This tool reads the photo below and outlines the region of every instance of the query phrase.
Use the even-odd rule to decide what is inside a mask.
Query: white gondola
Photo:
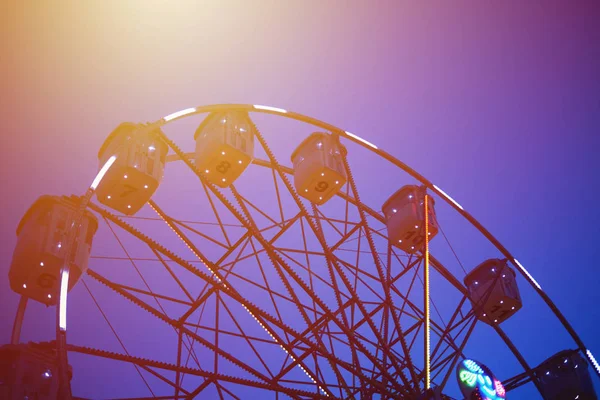
[[[65,261],[68,234],[78,207],[77,203],[71,198],[54,196],[40,196],[29,209],[22,218],[17,229],[17,243],[14,251],[9,273],[9,279],[12,290],[39,302],[48,305],[55,305],[58,298],[60,270]],[[74,244],[72,261],[70,265],[69,290],[73,287],[81,275],[87,270],[92,241],[98,226],[97,218],[87,210],[82,219],[80,228]]]
[[[318,205],[324,204],[336,194],[346,182],[347,178],[343,160],[346,154],[346,148],[330,134],[317,132],[307,137],[292,153],[291,160],[294,167],[294,183],[297,193],[312,202]]]

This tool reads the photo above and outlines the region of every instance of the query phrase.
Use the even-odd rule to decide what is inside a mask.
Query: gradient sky
[[[588,347],[600,356],[599,263],[600,211],[593,205],[600,194],[600,41],[600,4],[593,1],[504,2],[492,5],[475,2],[456,2],[433,6],[415,2],[303,1],[181,1],[153,1],[64,2],[40,5],[33,2],[3,2],[0,6],[0,109],[2,132],[0,281],[0,343],[8,343],[18,297],[9,288],[7,276],[15,240],[15,226],[30,204],[41,194],[82,194],[97,170],[97,151],[108,133],[122,121],[150,121],[190,106],[221,103],[265,104],[297,111],[332,123],[372,141],[443,188],[491,231],[530,271],[574,327]],[[533,366],[562,348],[542,326],[546,313],[538,300],[524,306],[531,323],[510,327],[510,335]],[[52,336],[52,311],[33,306],[24,330],[25,339],[44,329],[46,340]],[[379,175],[361,190],[386,197],[398,184]],[[357,179],[377,174],[364,164]],[[457,245],[468,260],[468,243]],[[499,357],[512,357],[504,348]]]

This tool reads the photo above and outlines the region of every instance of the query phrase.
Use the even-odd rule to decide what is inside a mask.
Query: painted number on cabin
[[[222,174],[224,174],[231,168],[231,164],[227,161],[223,161],[219,164],[217,165],[216,170]]]

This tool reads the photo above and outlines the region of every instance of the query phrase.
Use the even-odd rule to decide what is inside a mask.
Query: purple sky
[[[600,147],[600,8],[597,2],[506,2],[492,6],[465,2],[431,6],[414,3],[378,2],[330,2],[224,1],[166,3],[165,1],[73,2],[42,6],[6,4],[0,6],[0,32],[3,54],[0,70],[3,163],[0,174],[3,185],[0,258],[0,343],[8,343],[18,297],[9,289],[8,274],[17,223],[30,204],[41,194],[82,194],[97,170],[97,151],[109,132],[122,121],[152,121],[185,107],[222,103],[268,104],[316,117],[362,136],[409,165],[453,196],[524,264],[558,306],[590,349],[600,355],[598,273],[600,212],[594,205],[600,190],[600,161],[596,149]],[[521,278],[519,282],[525,303],[517,322],[508,321],[505,328],[532,366],[565,347],[574,348],[533,292]],[[353,165],[364,201],[376,209],[401,184],[356,156]],[[469,355],[501,370],[504,363],[514,369],[515,361],[503,345],[486,348],[490,330],[481,329]],[[448,237],[471,269],[487,254],[465,238],[475,234],[459,219]],[[24,329],[24,339],[50,339],[54,311],[32,304]],[[104,323],[95,308],[89,320],[71,321],[81,335],[94,336]],[[85,360],[75,372],[74,388],[85,391],[94,376]],[[267,133],[275,151],[285,155],[290,145],[284,131]],[[173,130],[175,139],[192,151],[190,138],[196,126],[192,123]],[[95,307],[79,285],[71,300],[81,297],[80,318],[87,316],[85,307]],[[174,194],[181,196],[189,192],[173,184],[159,194],[167,205]],[[139,379],[132,384],[131,394],[148,395]],[[99,375],[111,380],[109,364],[95,367]],[[197,184],[187,175],[179,185]],[[148,347],[158,338],[138,339]],[[521,390],[519,399],[532,393],[529,388]]]

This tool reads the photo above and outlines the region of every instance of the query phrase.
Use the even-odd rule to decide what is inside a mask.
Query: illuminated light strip
[[[190,114],[196,112],[196,108],[189,108],[176,112],[164,117],[163,120],[166,122],[170,121],[179,117]]]
[[[372,143],[350,132],[346,131],[345,130],[345,134],[367,145],[373,148],[374,149],[378,149],[378,147]]]
[[[542,290],[541,286],[539,284],[533,277],[519,262],[515,257],[514,259],[513,259],[515,263],[521,270],[534,284],[540,291]]]
[[[95,178],[92,183],[90,187],[93,190],[95,190],[107,172],[116,160],[118,158],[114,155],[113,154],[106,162],[100,170]]]
[[[217,276],[215,272],[207,265],[203,262],[199,255],[175,229],[174,229],[172,224],[161,216],[155,208],[150,204],[149,205],[161,218],[188,248],[203,264],[209,271],[218,281],[220,283],[222,283],[221,279]],[[224,287],[227,287],[227,285],[223,283]]]
[[[187,242],[173,227],[171,223],[164,218],[162,216],[150,203],[149,205],[159,216],[171,229],[188,248],[202,263],[217,280],[227,289],[227,286],[206,263],[205,264],[200,256]],[[277,344],[288,354],[291,359],[295,362],[296,360],[277,340],[249,309],[248,309],[246,305],[242,304],[243,307],[265,331],[273,340]],[[302,365],[298,363],[297,365],[316,385],[316,381]],[[322,387],[318,386],[322,393],[329,397],[329,393],[326,392]]]
[[[281,113],[287,113],[287,110],[279,108],[261,105],[254,105],[252,106],[256,109],[270,111]]]
[[[593,355],[589,349],[586,349],[586,354],[591,363],[592,363],[597,374],[600,375],[600,366]]]
[[[425,357],[426,379],[426,389],[430,389],[431,385],[431,357],[430,350],[431,345],[430,332],[431,328],[430,323],[430,287],[429,264],[429,231],[428,200],[427,194],[425,194],[424,204],[425,222],[425,275],[424,279],[425,291]]]
[[[66,332],[66,325],[67,303],[67,298],[69,275],[69,271],[64,268],[61,275],[60,296],[60,302],[59,327],[61,331]],[[65,262],[69,262],[66,259]]]
[[[438,192],[444,196],[449,200],[455,205],[462,210],[464,210],[464,208],[450,196],[440,188],[438,186],[434,185],[433,186]]]

